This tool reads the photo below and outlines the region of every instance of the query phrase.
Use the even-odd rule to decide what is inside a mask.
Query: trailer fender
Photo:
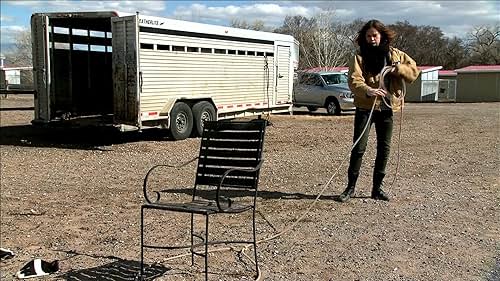
[[[167,99],[162,109],[161,108],[160,115],[163,116],[169,116],[172,109],[174,105],[179,99],[177,98],[170,98],[168,99]]]

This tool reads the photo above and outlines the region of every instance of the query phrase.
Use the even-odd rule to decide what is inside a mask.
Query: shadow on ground
[[[116,281],[129,281],[140,280],[140,275],[141,265],[139,261],[127,260],[114,256],[103,256],[81,253],[71,250],[57,250],[65,253],[68,257],[63,260],[67,260],[79,256],[83,256],[96,259],[101,258],[110,259],[114,261],[100,266],[84,269],[70,271],[59,276],[58,277],[63,280],[82,281],[103,280]],[[144,267],[145,274],[143,280],[151,280],[166,273],[170,269],[157,264],[149,265],[145,264]]]
[[[493,268],[489,273],[486,280],[489,281],[496,281],[500,280],[500,253],[496,258],[494,267]]]
[[[259,190],[257,196],[263,199],[283,199],[296,200],[307,199],[312,200],[316,199],[317,195],[315,194],[291,193],[272,191]],[[221,195],[230,198],[245,197],[249,197],[253,196],[253,192],[245,190],[225,190],[221,191]],[[192,196],[193,188],[179,188],[175,189],[162,190],[161,193],[176,194],[186,194]],[[196,195],[201,197],[205,199],[213,200],[215,192],[208,190],[197,190]],[[327,195],[322,197],[319,199],[328,200],[338,200],[338,195]]]
[[[16,125],[14,126],[5,126],[0,128],[0,145],[22,146],[29,147],[49,147],[71,149],[96,150],[106,150],[106,146],[117,144],[144,141],[171,141],[173,140],[167,130],[152,128],[141,131],[120,132],[119,130],[113,127],[89,127],[73,128],[69,127],[51,128],[38,127],[30,125]]]
[[[97,267],[85,269],[69,272],[61,276],[60,277],[68,281],[89,281],[98,280],[121,281],[128,281],[139,280],[140,266],[140,262],[136,261],[125,260],[119,259],[119,260]],[[168,271],[168,268],[159,265],[145,266],[145,278],[142,280],[151,280],[162,275]]]
[[[34,110],[34,107],[2,107],[1,106],[0,111],[29,111]]]

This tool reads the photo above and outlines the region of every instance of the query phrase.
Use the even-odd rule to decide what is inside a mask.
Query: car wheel
[[[327,100],[325,107],[328,115],[340,115],[341,113],[340,105],[336,99],[331,98]]]
[[[194,125],[193,132],[194,136],[198,137],[202,135],[204,122],[207,121],[211,121],[216,120],[216,114],[215,109],[212,104],[206,101],[202,101],[195,104],[192,109],[194,121]]]
[[[170,125],[170,129],[172,136],[175,140],[181,140],[185,139],[189,137],[192,131],[193,125],[193,116],[192,112],[190,108],[186,103],[182,102],[177,102],[174,106],[171,112]]]
[[[307,106],[307,109],[312,112],[316,111],[318,108],[319,107],[313,106]]]

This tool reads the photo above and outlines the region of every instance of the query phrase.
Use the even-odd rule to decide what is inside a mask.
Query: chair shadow
[[[264,191],[258,190],[257,197],[268,200],[271,199],[280,199],[295,200],[308,199],[312,200],[316,199],[317,195],[315,194],[305,194],[296,192],[294,193],[289,193],[273,191]],[[246,190],[226,190],[220,193],[223,195],[230,198],[245,197],[253,196],[253,192]],[[174,189],[162,190],[161,193],[177,194],[181,193],[192,196],[193,188],[182,188],[178,189]],[[212,200],[214,199],[214,192],[210,190],[197,190],[196,194],[202,198]],[[338,200],[338,195],[329,195],[325,196],[321,196],[320,199],[329,200]]]
[[[119,260],[101,266],[85,269],[69,272],[61,276],[64,280],[71,281],[93,281],[98,280],[121,281],[130,281],[139,280],[138,275],[140,271],[140,261]],[[145,275],[143,280],[152,280],[157,277],[161,276],[169,270],[168,268],[158,265],[153,265],[145,268]]]
[[[65,127],[39,127],[31,125],[15,125],[13,126],[4,126],[0,127],[0,145],[20,146],[29,147],[45,147],[86,150],[110,150],[106,146],[117,144],[145,141],[173,141],[173,139],[168,131],[157,128],[151,128],[140,131],[121,132],[112,127],[81,127],[77,128]]]

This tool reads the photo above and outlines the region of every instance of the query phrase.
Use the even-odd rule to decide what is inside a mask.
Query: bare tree
[[[335,14],[333,10],[328,10],[314,16],[310,19],[300,16],[286,17],[283,26],[274,31],[292,35],[300,42],[300,52],[299,69],[318,67],[325,68],[347,65],[349,58],[353,52],[352,36],[353,32],[351,25],[345,24],[335,20]]]
[[[306,60],[306,65],[310,67],[323,67],[321,68],[334,67],[346,64],[343,60],[346,52],[349,53],[350,45],[349,33],[347,29],[343,28],[343,24],[334,20],[334,11],[325,11],[315,16],[316,26],[309,32],[310,48],[308,49],[304,49],[304,57]]]
[[[30,30],[25,30],[18,33],[15,38],[14,46],[4,54],[9,62],[17,66],[24,67],[32,66],[32,53],[31,34]],[[32,71],[21,70],[21,83],[29,85],[33,83],[33,75]]]
[[[462,67],[465,61],[466,55],[466,51],[462,40],[458,38],[446,38],[439,27],[429,26],[420,26],[412,25],[407,21],[403,22],[397,22],[389,27],[396,31],[396,36],[394,46],[406,52],[420,65],[431,65],[442,66],[446,69],[452,69]]]
[[[6,58],[7,56],[9,62],[16,65],[21,66],[32,66],[31,38],[31,34],[29,30],[25,30],[18,33],[15,38],[14,46],[6,53]]]
[[[456,37],[446,40],[446,46],[442,56],[440,62],[444,69],[456,69],[465,66],[466,60],[465,62],[466,56],[466,50],[462,40]]]
[[[472,31],[467,34],[466,40],[469,53],[470,54],[469,61],[470,64],[500,64],[500,25],[490,26],[486,25],[484,26],[480,26],[474,27]]]
[[[346,47],[349,51],[344,54],[345,56],[343,59],[343,61],[349,62],[357,52],[358,50],[358,46],[356,42],[356,39],[358,35],[358,33],[361,29],[365,22],[363,19],[357,18],[359,19],[356,19],[352,22],[348,24],[343,24],[340,28],[345,28],[347,33],[348,33],[348,38],[350,42],[350,46],[346,46]]]
[[[271,31],[272,29],[268,27],[266,27],[264,21],[260,20],[255,20],[254,22],[250,23],[249,23],[245,20],[236,19],[232,19],[230,25],[232,27],[260,31]]]

